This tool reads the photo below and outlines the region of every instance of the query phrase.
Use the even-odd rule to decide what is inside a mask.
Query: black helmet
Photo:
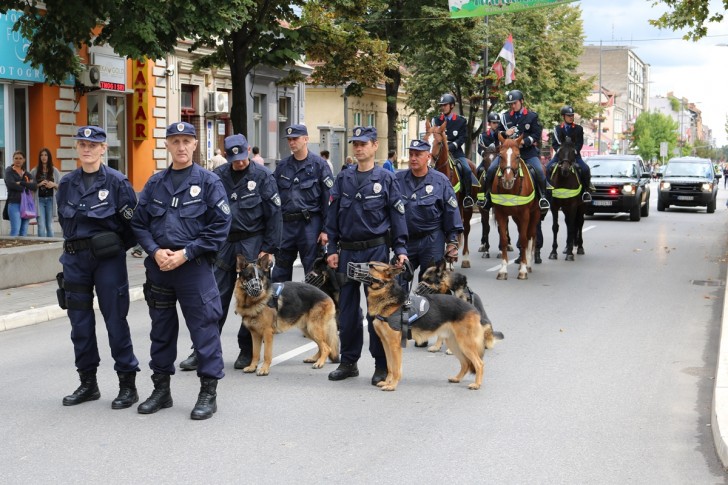
[[[519,90],[511,90],[513,91],[509,91],[506,95],[506,104],[510,104],[516,101],[523,101],[524,97],[523,98],[523,93]]]
[[[446,93],[441,96],[438,105],[455,104],[456,104],[456,100],[454,96],[450,93]]]
[[[561,115],[574,115],[575,113],[574,107],[567,105],[563,107],[562,107],[560,111]]]
[[[490,113],[489,113],[487,118],[488,122],[499,122],[500,120],[500,119],[497,113],[493,112],[492,112]]]

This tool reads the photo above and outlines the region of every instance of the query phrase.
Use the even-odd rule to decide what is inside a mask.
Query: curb
[[[728,284],[724,294],[724,303],[721,321],[720,343],[717,361],[714,391],[713,396],[711,415],[711,425],[716,452],[722,464],[723,468],[728,470]]]

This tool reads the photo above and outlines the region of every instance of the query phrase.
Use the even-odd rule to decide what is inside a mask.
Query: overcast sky
[[[728,110],[728,46],[717,46],[717,44],[728,44],[728,21],[718,24],[709,24],[707,37],[697,42],[682,41],[682,32],[658,29],[649,25],[648,20],[658,18],[666,9],[663,5],[653,6],[653,0],[582,0],[576,3],[582,8],[586,44],[599,45],[600,39],[604,46],[619,45],[630,45],[641,60],[650,65],[650,96],[665,95],[671,90],[677,97],[685,97],[691,102],[695,102],[703,114],[703,122],[711,128],[718,147],[728,144],[724,127]],[[710,0],[713,11],[723,8],[721,0]]]

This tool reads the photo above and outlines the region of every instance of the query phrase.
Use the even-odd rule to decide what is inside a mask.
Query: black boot
[[[378,383],[386,380],[388,372],[387,368],[385,367],[381,368],[379,367],[375,367],[375,371],[372,377],[371,382],[372,385],[377,386]]]
[[[210,419],[217,410],[216,399],[216,389],[218,380],[216,378],[206,377],[200,377],[201,386],[197,402],[191,413],[191,419],[196,420]]]
[[[170,388],[170,375],[154,373],[151,378],[154,384],[154,390],[149,398],[144,402],[138,406],[138,413],[143,414],[150,414],[155,413],[161,409],[172,407],[173,403]]]
[[[337,369],[331,372],[328,376],[328,380],[336,381],[343,380],[350,377],[357,377],[359,374],[358,368],[356,363],[340,363]]]
[[[251,364],[252,358],[252,351],[250,350],[241,349],[239,354],[234,364],[234,369],[243,369]]]
[[[188,358],[182,361],[179,365],[180,369],[187,371],[196,370],[198,365],[198,360],[196,351],[193,351]]]
[[[541,250],[536,250],[534,260],[535,260],[535,264],[541,264],[542,262],[540,251]]]
[[[78,371],[81,384],[72,394],[64,397],[63,402],[63,406],[71,406],[83,403],[89,401],[97,400],[101,397],[96,378],[97,370],[94,369],[89,371]]]
[[[119,395],[113,400],[111,405],[112,409],[125,409],[130,407],[139,400],[138,394],[135,383],[136,372],[117,372],[119,379]]]

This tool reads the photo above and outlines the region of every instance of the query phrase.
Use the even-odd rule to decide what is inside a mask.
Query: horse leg
[[[469,260],[469,250],[468,243],[469,235],[471,227],[470,221],[472,216],[472,208],[467,209],[463,209],[462,213],[463,225],[464,229],[463,236],[462,253],[461,251],[462,259],[461,267],[465,269],[472,267]]]
[[[558,220],[559,216],[559,209],[556,203],[554,201],[551,208],[552,214],[552,229],[553,237],[552,250],[549,256],[549,260],[555,260],[558,258],[557,253],[558,244],[557,239],[559,228]]]
[[[566,215],[567,221],[567,251],[565,259],[567,261],[574,261],[574,256],[573,251],[574,243],[576,235],[576,220],[575,207],[571,207]]]
[[[496,213],[496,218],[498,229],[500,242],[499,247],[501,250],[501,266],[497,274],[497,280],[506,280],[508,275],[507,272],[508,259],[507,242],[508,232],[507,234],[508,220],[508,216],[504,214],[503,215]]]
[[[518,221],[518,238],[519,260],[519,264],[518,279],[521,280],[528,279],[528,274],[533,256],[534,248],[531,246],[532,242],[528,237],[528,214]]]
[[[481,241],[481,245],[478,250],[478,251],[483,253],[481,258],[490,258],[489,249],[489,239],[490,227],[489,223],[490,211],[489,209],[480,208],[481,220],[482,232]]]
[[[576,226],[576,239],[575,244],[577,247],[577,255],[584,255],[585,253],[583,246],[583,235],[584,213],[582,207],[579,207],[577,211]]]

